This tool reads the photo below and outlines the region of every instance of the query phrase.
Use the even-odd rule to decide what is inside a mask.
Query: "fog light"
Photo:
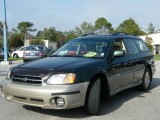
[[[53,99],[50,99],[50,104],[53,104],[51,105],[55,104],[55,98],[51,98]]]
[[[56,98],[56,103],[58,107],[63,107],[65,103],[64,99],[62,98]]]
[[[4,97],[3,91],[2,93],[2,97]]]

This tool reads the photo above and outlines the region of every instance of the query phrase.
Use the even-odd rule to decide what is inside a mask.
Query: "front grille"
[[[43,84],[43,80],[41,76],[37,76],[23,75],[13,75],[12,77],[12,81],[16,83],[27,84],[38,85],[42,85]]]

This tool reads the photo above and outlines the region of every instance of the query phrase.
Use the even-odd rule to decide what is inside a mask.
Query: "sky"
[[[148,24],[152,22],[156,29],[160,29],[160,0],[6,0],[7,8],[7,21],[9,29],[16,27],[18,23],[22,21],[26,21],[33,22],[38,30],[43,30],[43,28],[48,27],[53,27],[53,26],[58,30],[65,31],[74,29],[76,26],[80,26],[80,24],[84,21],[94,24],[97,18],[101,17],[105,17],[108,21],[112,23],[113,27],[117,27],[120,23],[124,21],[125,19],[132,18],[138,23],[143,30],[147,29]],[[0,0],[0,21],[4,20],[3,19],[3,7],[2,0]]]

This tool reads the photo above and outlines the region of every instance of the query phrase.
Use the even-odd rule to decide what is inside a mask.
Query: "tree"
[[[64,34],[62,32],[58,31],[56,33],[56,41],[59,47],[63,45],[65,42],[66,38]]]
[[[148,26],[147,30],[146,28],[148,34],[155,33],[155,28],[151,22]]]
[[[152,44],[153,43],[153,39],[150,37],[146,36],[145,41],[146,44],[152,53],[154,50],[154,48]]]
[[[93,34],[94,32],[94,26],[90,23],[84,22],[79,26],[81,27],[76,27],[75,30],[77,36],[81,36],[85,34]]]
[[[75,32],[76,31],[71,30],[69,31],[64,33],[66,38],[65,37],[66,41],[67,43],[68,41],[73,39],[77,37],[78,37]]]
[[[30,41],[30,45],[44,45],[44,41],[40,39],[36,38],[38,39],[34,39]]]
[[[113,32],[112,24],[105,19],[106,18],[100,17],[102,18],[98,18],[95,22],[95,27],[98,33],[102,34],[111,33]]]
[[[48,28],[44,28],[44,30],[42,31],[38,31],[37,35],[35,36],[41,39],[44,39],[55,42],[56,40],[56,31],[55,27],[52,27]]]
[[[135,35],[141,35],[145,34],[141,29],[137,23],[131,18],[129,19],[128,19],[124,21],[120,24],[116,30],[116,32],[121,32]]]
[[[36,37],[39,38],[41,38],[42,37],[43,31],[39,30],[37,33]]]
[[[10,33],[9,36],[9,47],[11,48],[15,48],[25,45],[23,44],[22,35],[20,33]]]
[[[30,36],[29,32],[33,32],[37,30],[32,28],[34,27],[34,24],[30,22],[29,22],[22,22],[18,23],[17,29],[19,30],[22,35],[22,39],[24,40],[28,39],[29,35]]]

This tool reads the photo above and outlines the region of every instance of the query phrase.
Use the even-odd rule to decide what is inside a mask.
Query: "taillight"
[[[41,52],[38,53],[39,56],[43,56],[43,53]]]

